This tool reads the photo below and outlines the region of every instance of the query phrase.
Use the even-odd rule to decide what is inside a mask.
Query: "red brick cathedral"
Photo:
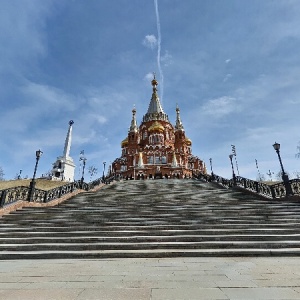
[[[121,142],[122,155],[113,162],[112,169],[116,175],[128,179],[169,178],[187,178],[192,177],[192,174],[198,174],[199,172],[206,173],[205,163],[196,156],[192,155],[192,142],[186,135],[180,116],[180,111],[178,107],[176,109],[176,124],[173,126],[164,112],[157,93],[157,87],[158,83],[155,77],[152,81],[153,91],[148,110],[143,119],[139,127],[137,126],[136,115],[136,109],[132,109],[132,121],[128,132],[128,136]]]

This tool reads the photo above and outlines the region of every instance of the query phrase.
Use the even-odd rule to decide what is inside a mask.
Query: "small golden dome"
[[[156,121],[148,128],[148,131],[157,131],[164,132],[164,128],[162,124]]]
[[[126,138],[121,142],[121,146],[122,148],[128,145],[128,138]]]
[[[158,85],[158,81],[154,78],[151,82],[152,86],[157,86]]]
[[[190,146],[192,145],[192,141],[188,138],[185,139],[187,145]]]
[[[157,74],[153,73],[154,78],[153,79],[151,82],[152,86],[154,87],[158,85],[158,81],[156,79],[156,75]]]

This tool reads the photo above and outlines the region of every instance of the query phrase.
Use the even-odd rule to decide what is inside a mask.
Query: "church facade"
[[[157,91],[158,81],[154,78],[151,83],[153,91],[147,113],[143,117],[141,124],[137,127],[136,113],[136,109],[132,109],[132,119],[127,137],[121,143],[122,152],[121,156],[112,163],[112,171],[118,177],[129,179],[173,178],[190,178],[193,174],[206,173],[205,165],[201,159],[192,154],[192,141],[186,136],[184,127],[181,120],[178,105],[176,108],[176,122],[174,127],[170,122],[168,116],[163,110]]]

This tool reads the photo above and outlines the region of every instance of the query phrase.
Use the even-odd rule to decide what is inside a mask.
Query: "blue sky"
[[[132,114],[131,110],[135,104],[139,124],[147,110],[151,96],[151,73],[156,71],[163,108],[174,124],[176,102],[181,110],[181,118],[187,135],[193,142],[193,153],[203,159],[209,170],[209,158],[212,158],[214,172],[225,177],[231,177],[231,168],[228,156],[231,152],[231,145],[235,144],[240,176],[256,179],[257,175],[255,158],[262,174],[270,171],[277,173],[280,169],[277,156],[272,146],[275,141],[281,143],[281,153],[284,166],[291,175],[300,170],[300,160],[295,157],[300,139],[299,121],[300,91],[300,2],[288,0],[267,1],[253,0],[214,0],[157,0],[157,8],[155,0],[116,0],[112,1],[92,0],[87,1],[79,0],[0,0],[0,121],[0,163],[7,179],[11,179],[22,169],[22,175],[32,177],[35,161],[35,151],[40,149],[44,152],[39,164],[37,175],[47,172],[62,153],[69,120],[74,119],[71,155],[78,167],[80,150],[85,150],[88,165],[96,166],[101,174],[104,160],[108,164],[121,154],[120,142],[126,137]]]

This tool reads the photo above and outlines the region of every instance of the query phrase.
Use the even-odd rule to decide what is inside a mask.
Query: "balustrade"
[[[196,178],[207,181],[212,181],[217,183],[221,185],[226,188],[229,188],[235,186],[239,187],[260,195],[267,198],[282,198],[286,197],[287,192],[286,191],[286,185],[282,182],[271,185],[258,181],[256,181],[239,176],[236,176],[236,180],[234,184],[233,179],[226,179],[222,177],[215,174],[211,175],[207,174],[199,174]],[[300,195],[300,179],[294,179],[289,181],[294,196],[295,195]]]
[[[102,178],[97,179],[89,183],[81,182],[80,180],[58,187],[52,189],[47,191],[39,189],[34,189],[32,198],[32,202],[41,203],[45,203],[59,198],[65,195],[73,192],[78,189],[82,189],[86,191],[92,189],[96,186],[100,185],[102,183],[109,183],[114,180],[114,176],[112,176],[104,179]],[[29,201],[30,187],[21,186],[15,187],[7,189],[0,190],[0,207],[4,207],[20,200],[25,201]]]

